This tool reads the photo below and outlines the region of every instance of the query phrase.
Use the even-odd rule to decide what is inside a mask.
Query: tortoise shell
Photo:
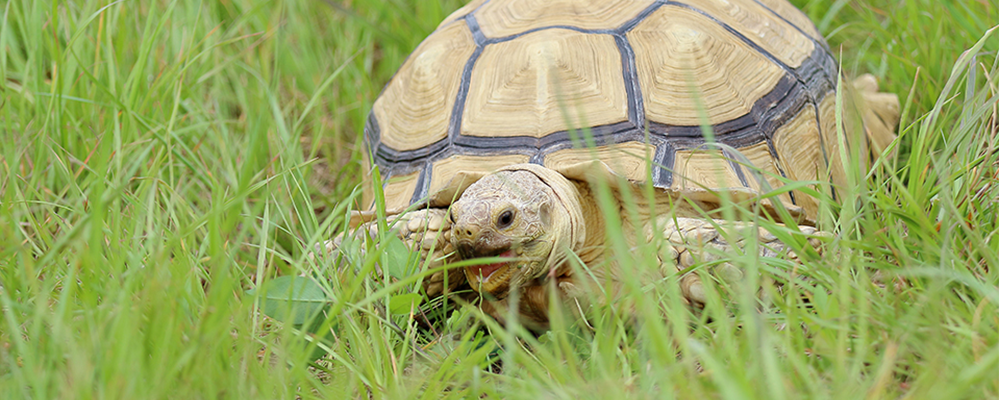
[[[828,179],[829,166],[836,162],[834,101],[838,70],[830,50],[809,19],[785,0],[686,0],[682,1],[600,0],[476,0],[452,14],[416,48],[376,100],[365,129],[366,155],[382,174],[387,209],[401,209],[447,187],[457,172],[487,173],[509,164],[534,163],[556,169],[597,157],[615,174],[639,183],[651,178],[655,187],[683,192],[720,189],[760,193],[783,185],[780,177],[796,180]],[[817,201],[798,191],[789,191],[777,197],[786,206],[814,219]],[[705,137],[703,125],[710,125],[714,140]]]

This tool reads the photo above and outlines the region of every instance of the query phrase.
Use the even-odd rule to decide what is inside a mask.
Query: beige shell
[[[387,209],[400,209],[440,192],[454,193],[457,178],[477,177],[508,164],[530,162],[561,170],[596,158],[616,174],[638,183],[651,178],[654,186],[667,190],[708,193],[721,189],[759,194],[782,186],[782,180],[826,180],[840,158],[827,154],[835,148],[833,104],[838,72],[835,59],[809,19],[784,0],[694,0],[678,1],[594,0],[478,0],[452,14],[412,54],[376,100],[365,131],[369,157],[383,175]],[[799,190],[777,196],[784,205],[813,219],[818,204]],[[715,141],[705,139],[702,123],[709,125]]]

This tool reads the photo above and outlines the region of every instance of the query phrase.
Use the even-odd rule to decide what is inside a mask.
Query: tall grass
[[[380,2],[224,1],[69,2],[12,0],[0,6],[0,346],[0,395],[4,398],[146,398],[533,397],[914,398],[987,398],[999,396],[999,239],[998,33],[985,34],[999,19],[999,7],[987,1],[795,1],[817,22],[850,73],[872,72],[905,102],[897,158],[876,168],[834,225],[838,233],[822,258],[808,258],[800,265],[737,256],[731,261],[753,272],[746,286],[776,278],[791,268],[809,280],[770,292],[766,307],[758,307],[750,291],[717,292],[718,301],[696,316],[682,306],[675,286],[628,281],[637,294],[628,299],[646,318],[634,325],[616,306],[601,310],[585,329],[572,319],[557,319],[551,332],[538,336],[496,326],[472,307],[462,307],[427,331],[390,300],[416,286],[415,278],[394,283],[366,274],[380,257],[393,257],[392,248],[355,255],[363,274],[313,280],[331,312],[310,326],[264,316],[258,307],[270,305],[260,285],[280,275],[332,276],[327,260],[309,260],[306,249],[342,228],[360,167],[359,138],[370,104],[403,59],[459,1]],[[644,249],[629,253],[637,265],[654,253]],[[655,302],[669,311],[670,319],[653,318]]]

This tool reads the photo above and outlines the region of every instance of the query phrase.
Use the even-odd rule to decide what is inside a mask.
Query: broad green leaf
[[[282,276],[267,282],[260,288],[263,312],[270,317],[296,325],[303,325],[314,318],[329,304],[330,300],[320,286],[309,278],[297,276]],[[249,294],[255,294],[252,289]]]
[[[401,279],[410,275],[412,271],[412,266],[415,260],[413,252],[399,239],[395,235],[390,235],[385,238],[385,243],[382,247],[383,251],[381,259],[383,268],[385,268],[391,277],[397,279]]]
[[[418,306],[422,300],[422,295],[415,293],[408,293],[394,296],[393,295],[389,301],[389,309],[394,314],[408,314]]]

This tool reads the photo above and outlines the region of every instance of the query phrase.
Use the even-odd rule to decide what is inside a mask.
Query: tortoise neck
[[[574,181],[573,183],[577,190],[581,214],[585,216],[583,223],[583,229],[585,233],[585,238],[582,244],[573,250],[580,258],[587,265],[601,257],[605,248],[604,243],[606,233],[605,226],[604,214],[599,207],[589,185],[583,182],[578,182]]]

